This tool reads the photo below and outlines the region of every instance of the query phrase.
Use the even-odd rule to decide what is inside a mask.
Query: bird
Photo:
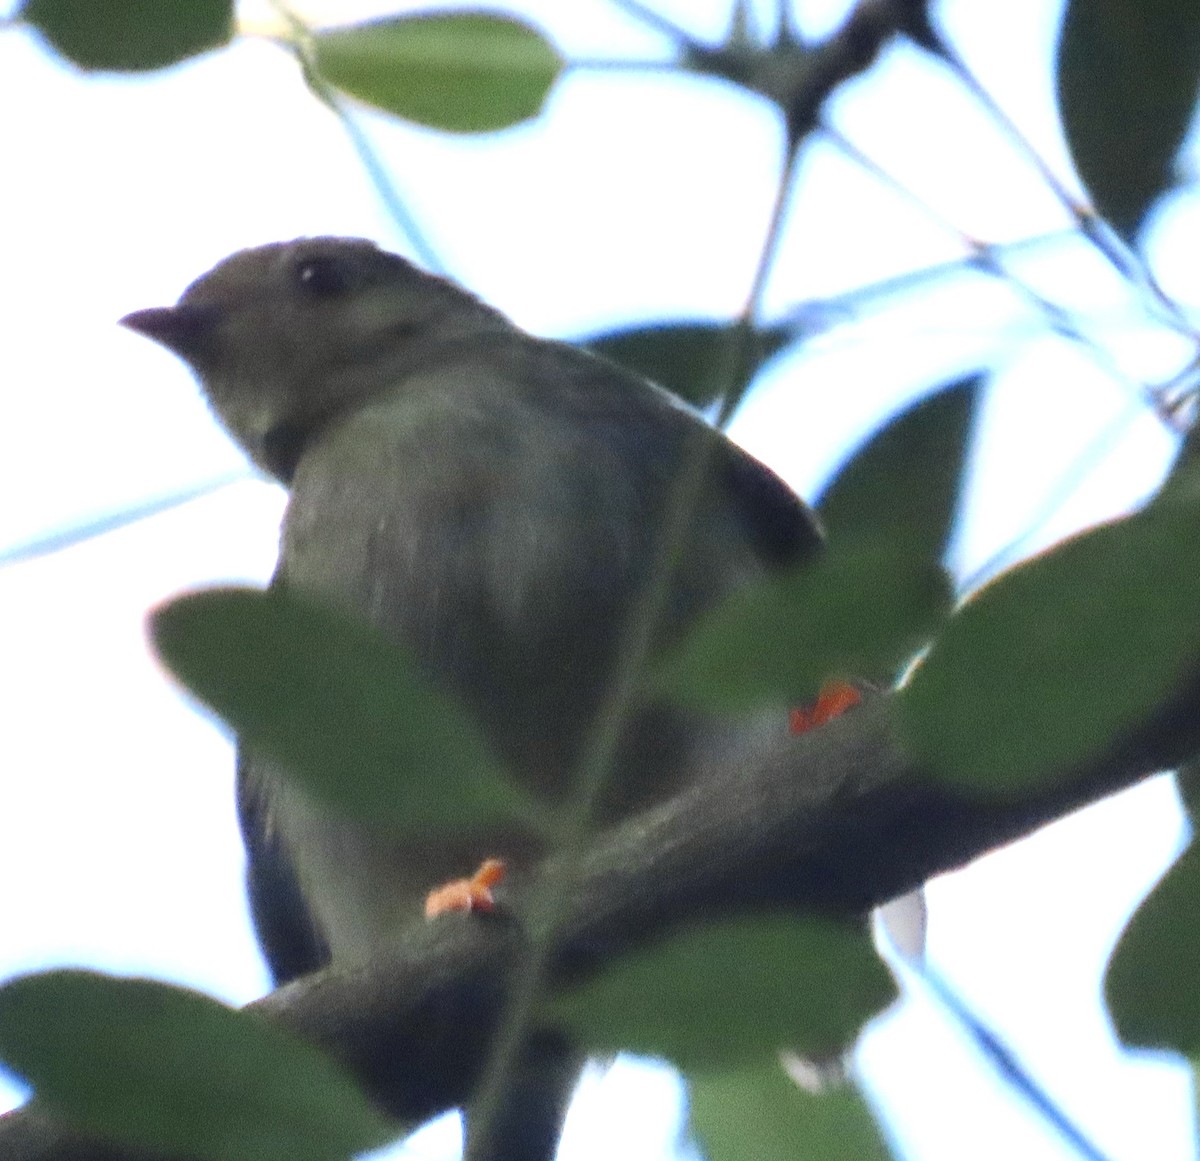
[[[651,643],[658,652],[679,641],[702,615],[732,594],[809,563],[822,551],[819,519],[779,476],[667,390],[578,345],[533,336],[468,291],[363,238],[310,237],[240,250],[188,285],[176,305],[135,311],[121,323],[169,349],[191,367],[217,419],[257,469],[289,490],[273,583],[358,615],[412,652],[429,678],[459,699],[513,779],[549,803],[562,802],[616,667],[631,611],[651,581],[677,481],[689,457],[699,455],[703,470]],[[501,858],[518,885],[545,852],[533,828],[438,836],[383,833],[318,808],[245,740],[239,743],[238,792],[251,914],[264,955],[277,984],[334,963],[366,960],[413,920],[430,890]],[[737,745],[738,724],[645,694],[631,707],[591,821],[597,827],[621,820],[680,791],[702,755]],[[574,1071],[555,1097],[540,1080],[524,1087],[536,1097],[514,1103],[504,1131],[473,1152],[488,1161],[548,1161],[554,1154]]]

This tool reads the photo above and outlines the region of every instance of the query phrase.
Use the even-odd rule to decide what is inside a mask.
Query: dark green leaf
[[[1195,1058],[1200,1052],[1200,851],[1193,843],[1133,915],[1121,938],[1107,967],[1104,992],[1119,1036],[1125,1044],[1174,1049]]]
[[[170,5],[157,0],[26,0],[18,16],[38,29],[60,54],[85,69],[135,71],[158,69],[229,42],[233,27],[233,0],[174,0]]]
[[[951,606],[949,580],[939,568],[907,559],[888,544],[858,543],[832,551],[797,573],[738,593],[707,615],[664,662],[656,678],[659,687],[686,704],[718,711],[741,711],[773,703],[797,705],[812,700],[828,679],[890,679],[898,666],[927,641]]]
[[[888,1161],[891,1155],[863,1098],[846,1084],[823,1093],[808,1093],[795,1084],[775,1059],[770,1058],[739,1071],[703,1073],[689,1079],[689,1104],[691,1120],[707,1161],[855,1161]]]
[[[785,1046],[818,1056],[840,1051],[855,1038],[861,1025],[894,999],[894,985],[864,930],[815,918],[769,915],[691,926],[652,946],[628,952],[585,983],[562,991],[547,1002],[551,1017],[567,1026],[587,1049],[602,1052],[625,1050],[667,1058],[691,1074],[760,1064]]]
[[[1188,504],[1156,504],[1133,517],[1091,530],[1005,574],[973,597],[951,620],[899,698],[900,722],[912,754],[934,773],[963,786],[1000,793],[1016,793],[1069,775],[1075,766],[1098,753],[1158,708],[1185,671],[1200,661],[1200,515]]]
[[[773,327],[757,330],[750,336],[750,366],[744,369],[736,362],[732,344],[739,341],[737,328],[726,324],[691,322],[624,328],[583,338],[578,342],[599,354],[666,388],[699,407],[708,406],[736,385],[739,375],[752,376],[769,359],[796,337],[793,328]]]
[[[391,17],[313,34],[317,69],[329,83],[364,102],[405,119],[447,131],[467,133],[495,131],[537,116],[564,64],[553,47],[529,25],[507,16],[474,12]]]
[[[1200,10],[1192,0],[1070,0],[1058,49],[1057,72],[1058,98],[1064,127],[1076,166],[1099,212],[1126,238],[1133,238],[1152,203],[1172,181],[1172,165],[1191,119],[1200,83]]]
[[[0,1058],[33,1086],[39,1099],[69,1122],[109,1140],[171,1156],[211,1158],[215,1161],[345,1161],[351,1154],[379,1146],[400,1133],[401,1126],[388,1124],[370,1107],[349,1077],[321,1052],[258,1016],[235,1010],[197,993],[146,980],[120,979],[83,971],[61,970],[20,978],[0,987]]]
[[[875,433],[842,469],[826,489],[817,507],[832,546],[860,538],[887,538],[917,561],[937,563],[942,559],[957,508],[966,453],[983,377],[975,374],[925,398]]]
[[[463,708],[431,685],[407,654],[359,621],[284,593],[230,588],[190,594],[168,603],[152,614],[151,631],[158,654],[175,676],[257,749],[281,762],[308,790],[345,813],[409,830],[434,825],[456,826],[503,817],[536,818],[536,807],[504,778]]]

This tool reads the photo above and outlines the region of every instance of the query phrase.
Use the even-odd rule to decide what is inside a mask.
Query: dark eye
[[[305,292],[317,297],[332,297],[340,295],[349,290],[352,284],[352,275],[345,263],[331,256],[311,256],[298,260],[295,270],[295,277],[298,284]]]

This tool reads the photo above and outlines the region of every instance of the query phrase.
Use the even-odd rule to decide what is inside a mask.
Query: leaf
[[[984,377],[978,374],[966,377],[921,400],[872,436],[829,484],[817,507],[831,544],[836,545],[854,538],[885,537],[917,560],[938,563],[943,557],[956,512],[971,429]]]
[[[845,1085],[820,1093],[808,1093],[796,1085],[773,1058],[736,1071],[699,1074],[689,1080],[690,1119],[708,1161],[812,1161],[886,1161],[891,1157],[865,1101],[855,1090]]]
[[[228,43],[233,31],[233,0],[175,0],[167,5],[158,0],[27,0],[19,11],[18,18],[36,27],[60,54],[86,70],[145,71],[164,67]]]
[[[370,1107],[349,1076],[318,1050],[258,1016],[235,1010],[195,992],[142,979],[120,979],[86,971],[60,970],[15,979],[0,988],[0,1057],[33,1086],[39,1099],[65,1119],[108,1140],[160,1154],[228,1161],[339,1161],[398,1136],[403,1127],[388,1123]]]
[[[1190,122],[1200,85],[1200,9],[1190,0],[1070,0],[1056,57],[1058,100],[1067,139],[1078,170],[1099,212],[1128,240],[1138,231],[1152,202],[1172,183],[1172,166]]]
[[[665,659],[654,679],[658,687],[684,704],[715,711],[738,712],[773,703],[800,704],[812,700],[826,681],[837,678],[891,678],[897,668],[926,642],[951,606],[949,580],[940,568],[904,559],[890,544],[858,543],[836,550],[798,571],[737,593],[709,613]]]
[[[939,565],[956,509],[968,436],[983,377],[964,378],[918,404],[869,440],[831,484],[818,510],[829,536],[829,555],[796,574],[738,594],[708,615],[665,662],[660,684],[683,702],[712,710],[743,710],[781,699],[793,705],[811,700],[827,679],[863,677],[889,683],[898,667],[926,643],[950,606],[949,584]]]
[[[183,595],[153,612],[150,624],[154,647],[169,670],[244,739],[285,766],[310,792],[341,811],[366,820],[412,830],[435,825],[456,826],[499,818],[534,818],[539,807],[504,777],[465,711],[426,679],[410,656],[362,622],[282,592],[228,588]]]
[[[475,133],[500,130],[537,116],[564,65],[553,46],[529,25],[510,17],[480,12],[459,12],[390,17],[351,26],[314,32],[313,44],[318,71],[333,86],[368,104],[413,122],[452,132]]]
[[[818,1056],[840,1051],[856,1037],[860,1026],[894,999],[894,985],[864,930],[813,917],[764,915],[690,926],[653,945],[625,953],[588,981],[561,991],[545,1002],[551,1018],[565,1025],[589,1051],[610,1052],[625,1050],[667,1058],[689,1073],[746,1067],[789,1047]]]
[[[578,341],[595,352],[664,387],[696,406],[705,407],[722,397],[735,383],[740,367],[734,364],[732,345],[739,329],[729,324],[682,322],[616,329],[584,338]],[[795,329],[788,327],[771,327],[753,331],[751,337],[750,365],[743,375],[747,380],[795,337]]]
[[[1193,842],[1136,911],[1122,935],[1108,965],[1105,978],[1105,996],[1120,1039],[1126,1044],[1173,1049],[1194,1058],[1200,1054],[1200,903],[1200,849]]]
[[[899,720],[910,753],[934,774],[964,788],[1013,795],[1066,778],[1076,766],[1099,753],[1160,706],[1184,673],[1200,661],[1200,524],[1194,506],[1155,503],[1136,516],[1093,529],[1008,572],[976,594],[950,621],[898,700]]]

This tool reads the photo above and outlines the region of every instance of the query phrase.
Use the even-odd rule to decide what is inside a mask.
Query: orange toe
[[[485,860],[471,877],[451,881],[429,892],[425,901],[425,918],[433,918],[444,913],[476,910],[487,912],[494,910],[495,902],[492,889],[504,880],[507,870],[505,863],[501,859],[491,858]]]
[[[791,710],[789,716],[790,733],[802,734],[822,725],[861,703],[863,695],[856,687],[846,681],[832,680],[823,685],[816,701],[810,705]]]

